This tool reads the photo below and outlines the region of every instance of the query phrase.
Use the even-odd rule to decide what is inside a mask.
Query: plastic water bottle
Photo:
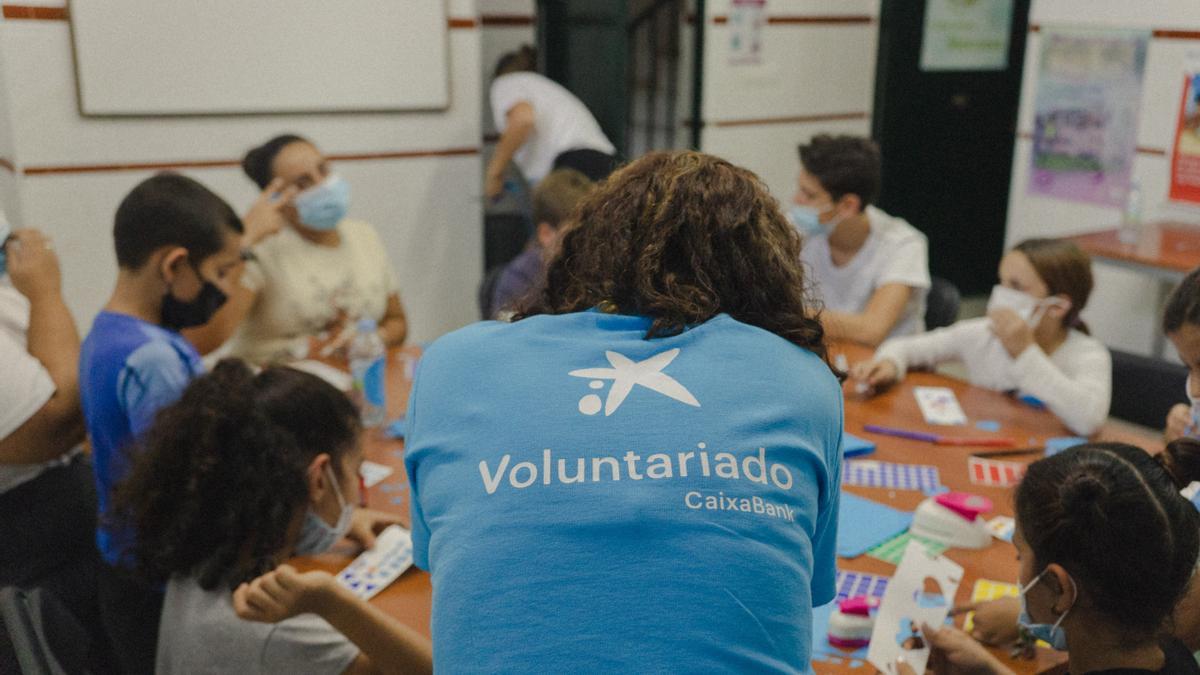
[[[357,332],[349,347],[349,356],[355,402],[359,408],[363,426],[367,428],[379,427],[384,423],[386,415],[386,352],[381,338],[378,334],[376,320],[369,318],[363,318],[357,324]]]
[[[1126,197],[1125,207],[1123,213],[1121,225],[1119,232],[1119,240],[1126,244],[1136,244],[1140,239],[1142,219],[1142,196],[1139,183],[1135,181],[1131,181]]]

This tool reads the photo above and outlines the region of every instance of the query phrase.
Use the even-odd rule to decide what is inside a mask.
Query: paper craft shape
[[[846,458],[854,457],[873,453],[877,447],[875,443],[844,431],[843,436],[842,447],[843,457]]]
[[[915,387],[913,392],[926,423],[933,425],[963,425],[967,424],[967,419],[953,391],[946,387]]]
[[[1007,516],[997,516],[988,521],[987,526],[994,537],[1002,541],[1011,542],[1015,528],[1015,520]]]
[[[842,557],[850,558],[858,556],[903,532],[908,528],[912,520],[912,514],[894,509],[885,505],[845,492],[841,496],[838,527],[837,554]]]
[[[838,571],[836,579],[837,594],[834,603],[853,597],[863,596],[883,598],[889,578],[870,574],[850,571]]]
[[[1019,587],[1014,584],[984,579],[978,579],[973,588],[971,598],[972,603],[988,601],[1006,597],[1019,597]],[[974,612],[969,612],[966,616],[964,621],[963,630],[969,634],[974,628],[973,620]]]
[[[361,465],[360,472],[365,487],[369,488],[379,483],[395,472],[391,467],[368,460],[364,460]]]
[[[413,564],[412,539],[409,531],[397,525],[392,525],[377,536],[375,546],[361,554],[337,575],[337,580],[360,598],[368,600],[392,583]]]
[[[873,460],[856,460],[843,462],[842,481],[843,485],[897,489],[919,490],[927,494],[936,493],[941,489],[939,470],[936,466],[892,463]]]
[[[971,457],[968,462],[968,470],[969,478],[972,484],[988,486],[1010,487],[1019,483],[1025,472],[1026,468],[1024,464],[977,457]]]
[[[927,551],[933,555],[941,555],[948,547],[943,544],[912,535],[910,532],[906,532],[866,552],[871,557],[893,564],[898,564],[907,549],[909,542],[917,542]]]
[[[895,662],[901,654],[918,675],[923,675],[927,666],[930,650],[926,641],[910,641],[915,632],[913,628],[925,623],[934,626],[942,625],[951,607],[963,574],[961,566],[939,555],[929,553],[918,543],[910,542],[896,571],[889,583],[877,616],[868,653],[868,661],[882,673],[896,675]],[[939,590],[933,593],[926,592],[926,579],[932,579]]]

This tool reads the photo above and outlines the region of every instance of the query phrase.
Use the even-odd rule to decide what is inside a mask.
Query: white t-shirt
[[[530,137],[514,156],[514,160],[530,183],[537,183],[551,171],[555,158],[563,152],[579,149],[591,149],[608,154],[615,154],[615,148],[585,105],[569,91],[549,78],[533,72],[517,72],[500,76],[493,81],[490,90],[490,102],[496,126],[502,133],[505,129],[507,112],[520,102],[528,102],[535,111],[535,127]]]
[[[1039,399],[1075,433],[1081,436],[1090,436],[1105,422],[1110,405],[1112,378],[1111,354],[1098,340],[1076,330],[1071,330],[1066,340],[1048,356],[1034,343],[1014,360],[991,331],[989,318],[983,317],[959,322],[923,335],[888,340],[876,351],[875,358],[892,360],[897,366],[901,377],[912,367],[933,367],[946,362],[961,362],[966,368],[969,381],[974,385],[998,391],[1013,391]]]
[[[868,206],[865,212],[871,230],[861,249],[848,263],[840,267],[833,264],[828,238],[824,233],[806,238],[801,256],[826,309],[853,314],[863,313],[876,290],[886,284],[897,283],[911,286],[914,290],[901,316],[891,331],[889,337],[923,333],[926,296],[931,283],[928,267],[928,248],[926,236],[901,218],[894,217],[873,206]]]
[[[385,249],[374,228],[367,223],[346,219],[336,225],[342,240],[337,247],[319,246],[304,239],[289,226],[254,248],[255,260],[247,262],[241,284],[258,294],[254,305],[229,344],[231,354],[259,364],[293,359],[306,353],[308,337],[318,334],[343,311],[350,322],[367,316],[381,321],[386,312],[389,296],[399,291],[396,279]]]
[[[222,587],[207,592],[191,577],[175,576],[167,585],[160,622],[155,672],[159,675],[225,674],[341,675],[357,656],[359,649],[323,619],[313,614],[303,614],[275,624],[246,621],[236,615],[232,602],[232,591]]]
[[[0,282],[0,439],[6,438],[42,408],[55,392],[56,388],[48,373],[40,361],[28,353],[26,338],[29,322],[29,301],[10,285],[5,275]],[[36,477],[47,469],[64,463],[69,457],[71,453],[45,463],[29,464],[0,464],[0,494]]]

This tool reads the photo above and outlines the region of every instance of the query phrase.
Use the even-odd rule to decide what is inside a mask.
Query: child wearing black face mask
[[[100,519],[96,540],[103,560],[99,589],[101,619],[126,673],[152,672],[161,591],[140,582],[128,572],[127,552],[132,542],[131,532],[111,526],[106,517],[114,484],[122,478],[129,464],[125,455],[132,441],[148,427],[159,409],[177,399],[191,379],[203,371],[198,352],[176,331],[205,323],[224,302],[226,290],[240,270],[243,247],[265,236],[277,224],[260,209],[248,228],[226,202],[198,182],[180,175],[163,173],[141,182],[121,203],[115,216],[114,239],[119,270],[116,287],[82,346],[79,378],[83,411],[92,446]]]

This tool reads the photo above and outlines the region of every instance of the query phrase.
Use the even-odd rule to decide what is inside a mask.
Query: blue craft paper
[[[812,617],[813,637],[811,650],[813,659],[825,661],[831,658],[856,659],[866,659],[869,647],[863,647],[852,651],[840,649],[829,644],[828,639],[828,627],[831,615],[837,605],[836,601],[813,609]],[[843,499],[847,495],[843,494]]]
[[[406,417],[401,417],[386,425],[385,433],[389,438],[398,439],[404,439],[406,431]]]
[[[999,422],[992,420],[981,420],[975,423],[976,428],[983,431],[993,432],[997,432],[1000,430],[1001,426]]]
[[[841,497],[838,529],[837,554],[842,557],[851,558],[857,556],[905,531],[911,523],[913,515],[857,496],[853,494],[843,491]]]
[[[848,458],[860,456],[873,453],[877,445],[873,442],[848,433],[844,431],[842,445],[843,457]]]
[[[1071,447],[1082,444],[1087,443],[1087,439],[1079,437],[1059,437],[1048,439],[1045,444],[1046,448],[1045,453],[1046,456],[1051,456]]]

